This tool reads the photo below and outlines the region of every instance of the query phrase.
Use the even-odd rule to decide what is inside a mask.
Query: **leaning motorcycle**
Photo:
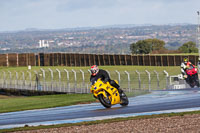
[[[196,68],[192,65],[190,65],[189,68],[186,69],[186,75],[187,73],[186,82],[191,86],[189,87],[194,88],[194,86],[200,87],[199,86],[198,72],[197,68]]]
[[[92,81],[92,85],[90,89],[91,92],[95,98],[99,99],[100,102],[104,107],[109,108],[113,105],[118,104],[123,105],[121,106],[125,106],[128,105],[129,101],[128,102],[128,98],[124,92],[123,91],[120,98],[120,95],[118,91],[115,87],[111,86],[109,82],[104,83],[101,79],[96,79],[98,80]],[[119,83],[116,81],[115,81],[115,82]]]

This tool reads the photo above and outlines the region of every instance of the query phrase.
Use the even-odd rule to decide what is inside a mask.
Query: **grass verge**
[[[27,96],[29,97],[21,96],[10,96],[0,95],[0,104],[1,110],[0,108],[0,113],[10,112],[28,110],[35,109],[39,109],[56,107],[67,106],[76,104],[80,104],[94,102],[97,100],[91,95],[93,94],[58,94],[56,95],[52,95],[34,96]],[[149,93],[149,92],[146,91],[136,90],[134,92],[126,93],[128,97],[132,97]]]
[[[19,111],[35,109],[50,108],[52,107],[67,106],[81,103],[94,102],[95,100],[92,95],[93,94],[60,94],[58,95],[49,95],[39,96],[21,97],[23,96],[18,97],[2,96],[1,94],[0,99],[0,104],[1,110],[0,108],[0,113],[8,112]]]
[[[8,132],[21,131],[36,130],[41,129],[53,128],[66,127],[74,126],[87,125],[91,125],[103,123],[108,123],[124,121],[131,120],[148,119],[150,119],[164,117],[181,116],[195,114],[200,114],[200,111],[193,111],[191,112],[172,113],[162,114],[150,115],[140,116],[124,118],[118,118],[112,119],[100,120],[87,122],[73,123],[63,124],[55,125],[43,126],[43,125],[35,127],[29,127],[28,125],[24,127],[18,128],[8,129],[4,129],[0,130],[0,132],[4,133]]]

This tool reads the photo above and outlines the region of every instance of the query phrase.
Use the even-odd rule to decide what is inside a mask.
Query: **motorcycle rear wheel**
[[[195,84],[196,83],[191,83],[189,84],[191,88],[194,88]]]
[[[200,81],[196,81],[196,84],[198,88],[200,87],[199,82]]]
[[[98,98],[101,103],[104,107],[109,108],[111,107],[111,102],[109,98],[107,97],[108,98],[104,97],[102,94],[98,96]]]

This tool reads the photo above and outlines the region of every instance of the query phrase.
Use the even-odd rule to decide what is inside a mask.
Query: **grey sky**
[[[53,29],[62,28],[66,28],[98,26],[110,25],[119,24],[158,24],[181,23],[197,23],[197,15],[196,11],[200,9],[200,0],[0,0],[0,31],[22,30],[28,28]]]

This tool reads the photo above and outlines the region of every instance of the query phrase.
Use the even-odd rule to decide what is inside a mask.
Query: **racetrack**
[[[119,105],[114,106],[110,109],[106,109],[99,103],[86,104],[70,106],[36,110],[25,111],[6,113],[0,113],[0,129],[17,127],[21,127],[25,125],[48,125],[52,124],[71,123],[104,119],[120,117],[124,117],[142,115],[147,115],[163,113],[178,112],[200,110],[200,88],[194,89],[174,90],[154,91],[150,94],[129,98],[129,105],[126,107],[122,107]]]

